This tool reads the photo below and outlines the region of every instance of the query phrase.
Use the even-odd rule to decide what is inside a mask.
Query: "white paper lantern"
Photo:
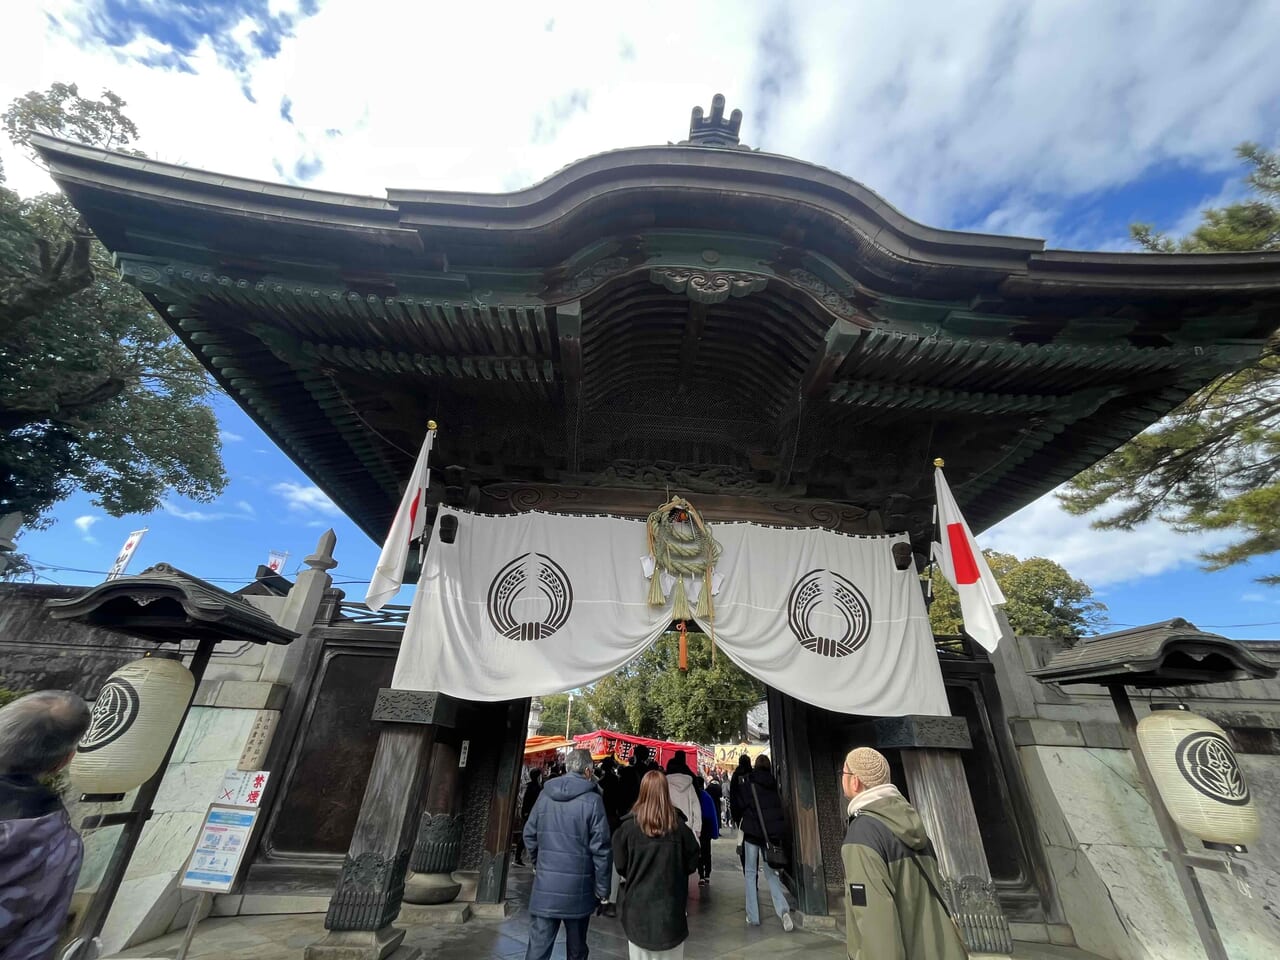
[[[1244,846],[1257,840],[1260,833],[1260,822],[1245,779],[1233,750],[1223,730],[1210,720],[1185,709],[1156,709],[1138,724],[1137,733],[1140,744],[1164,804],[1180,827],[1207,843]]]
[[[194,677],[178,660],[149,656],[124,665],[108,678],[93,705],[90,723],[68,771],[73,783],[85,794],[120,794],[139,786],[155,773],[168,750],[193,693]]]

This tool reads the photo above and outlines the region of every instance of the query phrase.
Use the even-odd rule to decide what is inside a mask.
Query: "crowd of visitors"
[[[644,746],[636,746],[631,763],[620,768],[611,757],[593,769],[587,750],[570,752],[564,774],[541,784],[539,775],[532,775],[520,807],[525,821],[516,862],[526,850],[535,872],[530,902],[530,938],[525,960],[543,960],[550,955],[558,927],[566,927],[566,960],[586,960],[586,937],[591,915],[619,915],[628,940],[630,960],[675,960],[682,957],[687,931],[688,878],[696,871],[701,886],[711,883],[711,841],[719,837],[722,812],[743,832],[739,852],[746,878],[746,922],[759,926],[757,872],[764,870],[776,913],[787,932],[795,928],[778,870],[783,867],[783,842],[789,831],[767,756],[758,758],[754,769],[745,755],[730,785],[727,805],[723,785],[716,776],[708,783],[691,769],[684,753],[677,753],[661,771]]]
[[[530,905],[532,920],[527,960],[546,960],[559,922],[567,929],[566,960],[584,960],[586,931],[591,913],[619,913],[632,960],[679,960],[689,933],[687,916],[688,878],[697,871],[701,886],[711,882],[711,840],[718,838],[722,814],[741,834],[737,850],[745,877],[745,919],[749,925],[760,926],[758,876],[763,872],[775,914],[786,932],[796,928],[783,879],[787,864],[788,822],[769,756],[742,756],[726,790],[716,776],[706,783],[678,753],[661,772],[641,746],[631,763],[620,770],[610,757],[593,777],[589,753],[580,749],[569,756],[567,774],[551,781],[531,803],[526,792],[524,841],[537,868]],[[842,789],[848,801],[848,828],[841,852],[846,881],[846,931],[848,955],[855,960],[905,960],[916,957],[962,960],[968,954],[940,890],[942,883],[932,846],[919,816],[893,784],[887,758],[865,746],[849,752],[842,771]]]

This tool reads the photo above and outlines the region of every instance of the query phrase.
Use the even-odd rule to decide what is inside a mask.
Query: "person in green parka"
[[[890,781],[890,767],[884,756],[874,749],[862,747],[848,753],[841,776],[844,795],[848,798],[848,828],[841,848],[845,879],[847,953],[851,960],[966,960],[969,955],[941,894],[941,878],[933,848],[919,815]]]

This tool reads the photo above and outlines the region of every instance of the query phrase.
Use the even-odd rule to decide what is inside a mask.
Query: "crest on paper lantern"
[[[1178,744],[1175,755],[1178,768],[1188,782],[1198,791],[1206,796],[1223,803],[1234,805],[1249,804],[1250,793],[1231,746],[1223,736],[1210,732],[1197,732],[1188,736]]]
[[[1260,822],[1243,772],[1223,730],[1210,720],[1179,706],[1161,704],[1139,723],[1137,731],[1140,745],[1165,806],[1180,827],[1207,843],[1242,847],[1257,840],[1260,833]]]
[[[139,707],[139,698],[136,690],[127,680],[119,676],[111,676],[103,686],[93,707],[89,726],[78,747],[79,752],[91,752],[102,748],[117,740],[131,727],[137,716]]]

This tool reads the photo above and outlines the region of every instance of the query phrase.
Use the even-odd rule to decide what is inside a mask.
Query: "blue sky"
[[[858,179],[912,217],[933,225],[1046,238],[1053,247],[1129,250],[1128,224],[1141,220],[1177,232],[1193,226],[1202,207],[1242,195],[1232,147],[1246,138],[1275,146],[1280,138],[1280,76],[1273,64],[1280,5],[1229,0],[1207,5],[1198,0],[879,3],[751,2],[647,5],[644,18],[625,6],[571,3],[401,4],[391,0],[17,0],[6,7],[6,32],[0,39],[0,104],[59,80],[119,93],[144,136],[137,146],[160,159],[227,173],[374,195],[391,186],[507,191],[538,180],[576,158],[616,147],[681,139],[692,107],[719,91],[744,112],[743,139],[753,146],[810,160]],[[172,501],[153,517],[108,518],[81,496],[60,506],[53,529],[27,534],[22,544],[53,581],[86,584],[107,568],[129,530],[150,527],[131,569],[164,560],[200,576],[235,584],[275,550],[288,550],[293,569],[329,524],[338,531],[338,580],[367,581],[378,551],[231,403],[218,404],[231,486],[216,505]],[[1187,537],[1155,524],[1133,534],[1099,533],[1046,498],[984,535],[985,544],[1022,555],[1046,554],[1098,588],[1117,626],[1179,615],[1229,632],[1238,637],[1280,637],[1280,591],[1253,585],[1251,577],[1280,568],[1280,561],[1209,575],[1196,569],[1195,553],[1222,542],[1221,536]],[[8,185],[25,194],[50,188],[43,171],[0,143]]]

